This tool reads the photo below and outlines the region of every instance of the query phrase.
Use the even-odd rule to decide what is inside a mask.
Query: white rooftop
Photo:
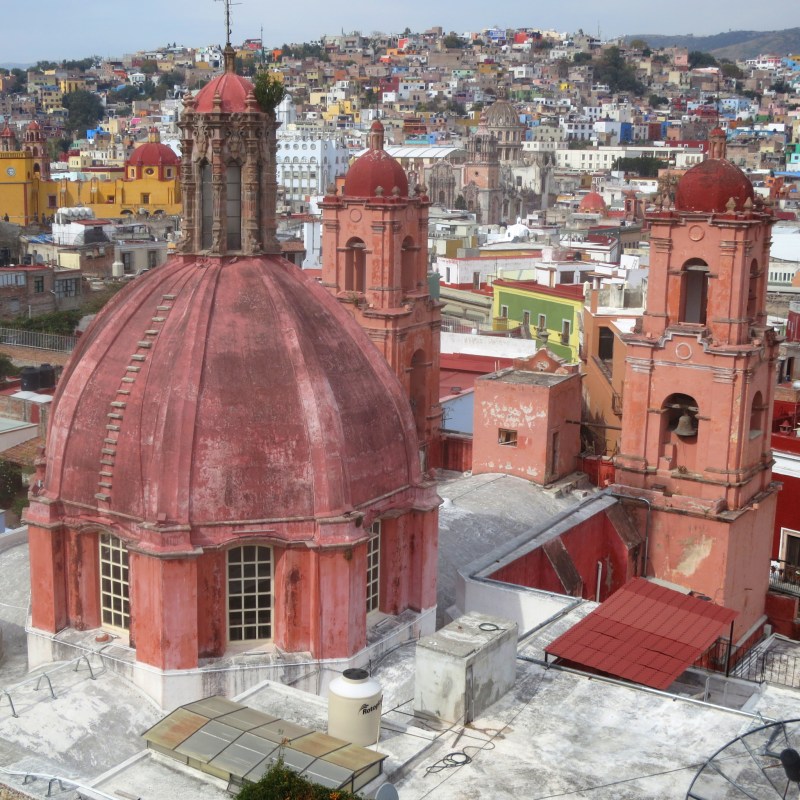
[[[773,719],[800,718],[800,691],[690,671],[664,693],[544,664],[544,647],[594,608],[596,604],[570,598],[563,610],[523,637],[516,651],[516,681],[513,689],[469,724],[440,724],[414,717],[415,642],[405,642],[371,662],[371,672],[385,687],[380,751],[388,755],[384,770],[403,800],[462,800],[468,798],[547,800],[558,797],[597,800],[683,799],[698,768],[728,741]],[[164,715],[143,694],[104,665],[100,655],[87,652],[88,660],[49,667],[54,699],[44,679],[37,691],[26,671],[25,626],[28,610],[28,564],[25,532],[0,537],[0,609],[4,654],[0,669],[0,716],[0,780],[33,797],[47,796],[48,781],[41,778],[23,785],[24,772],[60,776],[94,788],[77,794],[68,783],[53,786],[56,798],[141,798],[145,800],[221,800],[229,796],[220,781],[145,750],[140,735]],[[522,480],[497,475],[457,476],[451,474],[438,487],[442,496],[440,548],[440,603],[452,604],[456,571],[543,523],[546,518],[577,503],[577,498],[536,488]],[[319,730],[326,729],[326,701],[319,696],[266,681],[234,699],[246,705]],[[727,762],[758,781],[762,773],[736,761],[751,757],[740,747]],[[797,655],[797,644],[778,639],[772,641],[788,660]],[[783,770],[763,756],[764,774],[779,780]],[[744,797],[731,782],[713,800]],[[307,683],[320,685],[320,669],[311,663]],[[769,785],[756,797],[770,798]],[[18,717],[11,716],[10,695]]]

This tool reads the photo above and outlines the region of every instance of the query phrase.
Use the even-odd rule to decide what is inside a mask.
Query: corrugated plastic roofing
[[[280,760],[287,766],[314,782],[330,788],[356,791],[379,774],[385,755],[327,735],[239,704],[219,696],[212,696],[176,709],[143,734],[149,748],[229,782],[229,790],[260,779],[267,770]]]
[[[727,633],[730,624],[738,614],[732,610],[652,583],[643,578],[635,578],[622,587],[590,614],[545,648],[546,653],[587,668],[657,689],[666,689],[713,644],[720,635]]]

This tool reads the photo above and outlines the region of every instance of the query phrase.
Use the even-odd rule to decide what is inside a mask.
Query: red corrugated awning
[[[586,668],[658,689],[666,689],[713,644],[718,637],[729,634],[730,624],[739,612],[664,587],[641,578],[635,578],[622,587],[590,614],[545,648],[546,653]]]

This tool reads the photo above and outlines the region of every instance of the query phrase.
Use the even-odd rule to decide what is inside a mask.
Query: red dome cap
[[[167,166],[180,164],[180,159],[172,149],[168,146],[159,142],[153,142],[151,141],[138,146],[129,157],[126,163],[127,167],[150,166]]]
[[[27,130],[32,131],[37,131],[41,130],[41,127],[39,123],[35,120],[33,120],[29,125],[27,129]]]
[[[221,105],[220,110],[225,113],[244,112],[248,110],[247,101],[248,94],[254,89],[253,85],[248,79],[231,72],[225,72],[201,89],[194,97],[194,111],[198,113],[210,113],[216,110],[214,106],[215,96],[219,94]]]
[[[726,212],[729,201],[733,198],[736,211],[742,211],[747,200],[753,201],[755,191],[750,181],[741,169],[725,159],[710,158],[691,168],[679,181],[675,199],[675,210],[689,212],[720,213]]]
[[[353,197],[375,197],[379,186],[384,197],[392,196],[395,187],[399,188],[399,196],[408,197],[408,180],[405,172],[399,162],[383,150],[384,142],[384,128],[380,120],[375,120],[370,128],[369,148],[349,169],[345,177],[343,195]]]
[[[604,213],[608,210],[606,204],[602,196],[598,193],[593,191],[583,197],[578,208],[579,212],[592,213]]]
[[[6,125],[0,134],[0,137],[8,138],[12,138],[15,136],[7,123]]]
[[[245,521],[283,520],[298,521],[335,516],[421,484],[416,432],[410,405],[396,376],[352,316],[321,286],[283,258],[272,256],[233,259],[176,257],[133,282],[100,312],[80,341],[60,381],[48,430],[45,496],[82,507],[82,515],[111,514],[135,537],[142,521],[192,525],[203,545],[224,542]],[[96,511],[99,499],[109,510]]]

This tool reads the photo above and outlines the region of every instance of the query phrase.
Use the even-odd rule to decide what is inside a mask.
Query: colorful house
[[[558,285],[552,288],[532,281],[511,281],[499,279],[493,282],[493,315],[496,328],[527,326],[533,336],[542,342],[553,353],[571,363],[578,361],[581,339],[582,312],[584,297],[582,285]]]

